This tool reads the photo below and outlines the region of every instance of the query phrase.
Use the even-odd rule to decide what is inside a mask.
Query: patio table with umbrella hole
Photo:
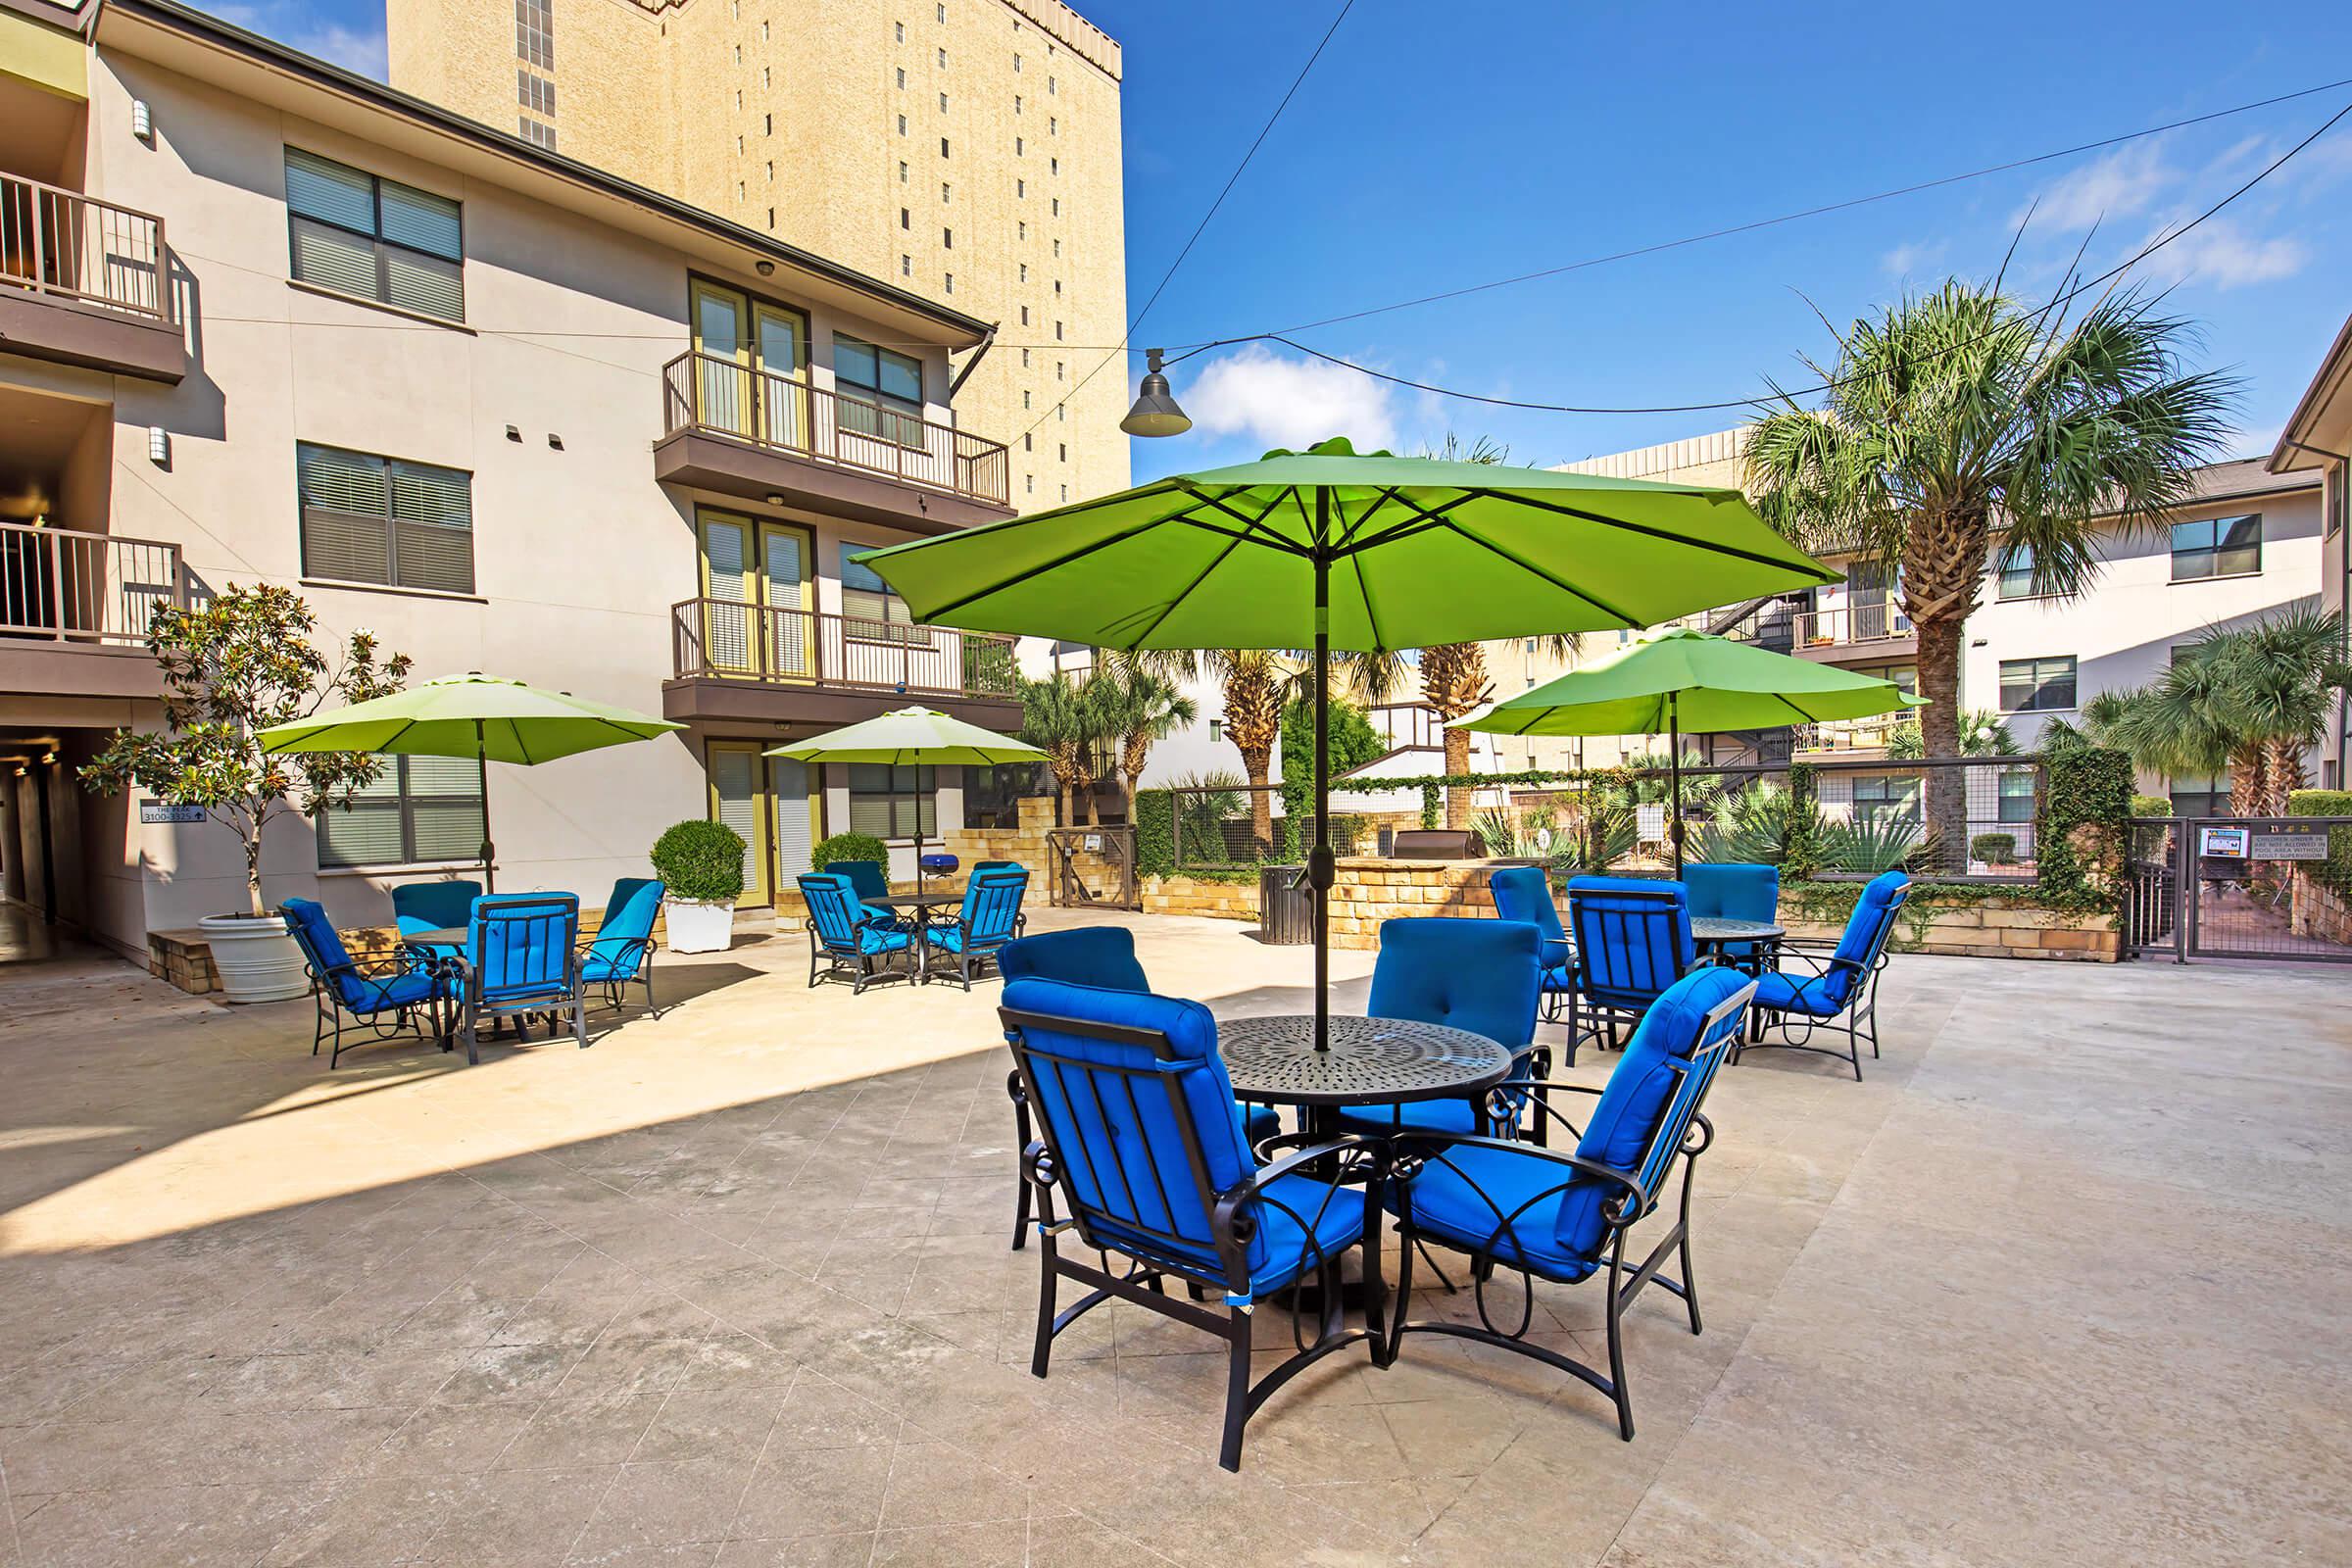
[[[1345,438],[1230,466],[1170,475],[1117,494],[860,555],[906,602],[915,622],[1050,637],[1119,649],[1311,648],[1315,719],[1315,839],[1307,860],[1315,922],[1315,1047],[1328,1050],[1328,907],[1336,861],[1329,839],[1328,661],[1331,650],[1380,652],[1501,638],[1646,625],[1718,605],[1841,580],[1770,530],[1734,489],[1355,452]]]
[[[1682,876],[1684,857],[1681,736],[1876,716],[1925,705],[1888,681],[1685,627],[1648,635],[1602,659],[1500,704],[1463,724],[1474,732],[1515,735],[1668,735],[1671,806],[1668,834],[1676,877]]]

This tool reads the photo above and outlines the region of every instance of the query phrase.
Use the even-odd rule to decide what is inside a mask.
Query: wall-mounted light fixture
[[[151,146],[153,142],[153,127],[150,108],[146,100],[134,98],[130,105],[131,131],[136,139]]]
[[[561,451],[565,450],[561,436],[554,432],[550,432],[547,437],[547,444],[553,450]]]
[[[171,459],[171,435],[161,424],[148,427],[148,455],[152,463],[160,466],[168,466]]]
[[[516,425],[509,424],[505,426],[505,436],[509,441],[519,443],[522,437]]]
[[[773,275],[776,267],[772,261],[762,260],[755,263],[755,270],[763,277]]]

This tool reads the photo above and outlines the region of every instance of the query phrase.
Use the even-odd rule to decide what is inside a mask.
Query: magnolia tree
[[[382,656],[372,633],[355,630],[331,662],[312,642],[317,619],[303,598],[281,587],[234,588],[200,609],[160,609],[146,636],[166,685],[164,729],[149,734],[119,730],[106,749],[80,771],[86,787],[111,796],[134,784],[169,804],[195,806],[239,836],[244,850],[250,913],[264,915],[259,856],[268,823],[294,810],[314,817],[331,807],[348,808],[354,793],[376,780],[385,760],[372,753],[264,756],[256,737],[259,730],[304,718],[325,707],[366,701],[399,691],[413,662],[405,655]]]

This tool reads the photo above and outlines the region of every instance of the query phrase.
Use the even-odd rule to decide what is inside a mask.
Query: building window
[[[318,817],[318,860],[322,867],[384,866],[447,860],[469,861],[478,858],[485,835],[485,806],[482,764],[477,760],[419,756],[386,757],[376,781],[355,793],[348,809],[330,808]]]
[[[532,120],[525,116],[518,119],[518,131],[522,139],[550,151],[557,150],[557,136],[555,127]]]
[[[907,123],[906,115],[902,114],[896,117],[898,133],[903,136],[907,133]]]
[[[943,276],[943,291],[950,294],[954,293],[955,281],[953,272],[945,272]]]
[[[905,184],[909,182],[909,166],[906,161],[901,161],[898,166],[900,183]]]
[[[2077,660],[2072,655],[2003,662],[1999,663],[1999,706],[2003,711],[2022,712],[2068,710],[2077,707]]]
[[[902,230],[910,229],[910,210],[903,207],[900,214]]]
[[[940,141],[940,151],[943,158],[951,157],[951,147],[950,138],[942,137]]]
[[[850,433],[885,439],[906,447],[923,447],[921,364],[915,358],[837,333],[834,337],[834,371],[837,385],[850,395],[839,400],[840,428]]]
[[[1857,823],[1868,824],[1922,820],[1920,805],[1921,779],[1917,776],[1887,775],[1856,775],[1852,781],[1852,812]]]
[[[2184,817],[2207,816],[2225,816],[2230,814],[2231,799],[2229,776],[2225,774],[2177,776],[2171,779],[2169,793],[2174,814]]]
[[[905,28],[903,23],[894,23],[895,41],[901,43],[905,42]]]
[[[517,89],[518,103],[524,108],[545,116],[553,116],[556,111],[555,85],[552,81],[528,70],[517,67]]]
[[[299,443],[296,455],[304,576],[457,593],[474,591],[468,472],[305,443]]]
[[[940,70],[948,69],[948,52],[943,46],[937,49],[937,64]]]
[[[840,553],[844,628],[846,637],[855,640],[919,648],[932,647],[932,630],[914,625],[907,606],[876,572],[852,558],[870,547],[862,544],[843,543]]]
[[[902,276],[911,276],[911,256],[902,255],[901,261]]]
[[[941,186],[942,200],[943,204],[948,204],[952,202],[952,183],[943,181]]]
[[[1208,738],[1212,744],[1222,743],[1223,738],[1224,720],[1220,717],[1208,719]]]
[[[517,55],[519,59],[543,70],[552,70],[554,66],[552,34],[553,30],[553,0],[514,0]]]
[[[943,92],[937,95],[940,113],[947,113],[949,109],[949,99],[947,93]]]
[[[2017,768],[2002,771],[1997,780],[1996,819],[2005,824],[2032,823],[2034,819],[2037,797],[2035,772],[2031,768]]]
[[[2037,597],[2034,584],[2034,557],[2030,546],[2019,544],[2008,547],[2001,555],[1997,574],[1997,597],[2002,600],[2018,600]]]
[[[896,86],[901,89],[906,88],[906,73],[905,68],[896,68]]]
[[[1021,326],[1026,326],[1030,324],[1029,307],[1023,304],[1019,309],[1019,318]]]
[[[2171,527],[2172,575],[2175,582],[2258,573],[2261,569],[2261,514],[2239,516],[2178,522]]]
[[[292,276],[305,282],[454,321],[464,320],[462,208],[459,203],[288,147],[285,154]]]

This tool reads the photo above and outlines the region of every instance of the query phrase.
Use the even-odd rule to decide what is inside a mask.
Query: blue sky
[[[1261,331],[1927,180],[2352,76],[2352,7],[2302,0],[2245,10],[2202,4],[1649,7],[1361,0],[1134,341],[1177,344]],[[1804,373],[1796,355],[1828,351],[1819,313],[1839,323],[1946,274],[1990,275],[2030,203],[2040,202],[2008,277],[2023,297],[2045,296],[2095,222],[2086,262],[2101,270],[2226,193],[2352,99],[2347,87],[2113,149],[1654,256],[1318,329],[1300,340],[1401,375],[1511,397],[1616,407],[1737,399]],[[1079,0],[1080,9],[1124,44],[1130,309],[1140,308],[1338,9],[1337,0],[1244,5],[1221,0]],[[2137,271],[2203,326],[2202,362],[2244,377],[2241,450],[2267,451],[2352,301],[2352,117],[2277,174]],[[1738,415],[1563,416],[1450,404],[1253,345],[1200,354],[1173,372],[1196,432],[1136,447],[1138,479],[1340,432],[1407,450],[1453,432],[1505,442],[1515,461],[1549,463],[1727,427]],[[214,10],[314,52],[382,74],[381,0],[266,0]]]

